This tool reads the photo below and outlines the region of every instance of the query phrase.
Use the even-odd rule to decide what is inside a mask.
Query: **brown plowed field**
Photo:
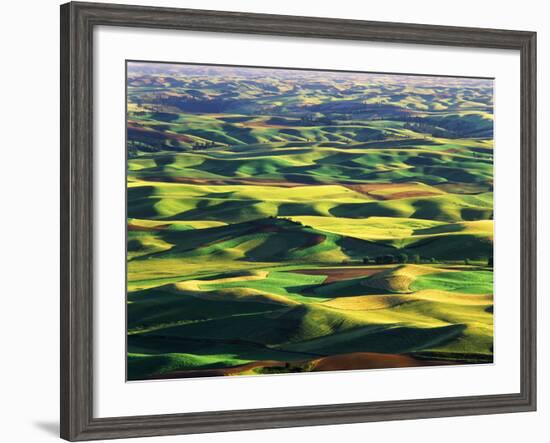
[[[313,371],[353,370],[354,369],[381,369],[388,368],[411,367],[440,365],[449,363],[438,361],[421,360],[407,355],[371,353],[367,352],[358,352],[326,357],[321,358],[315,361]]]
[[[440,195],[440,192],[430,190],[418,185],[406,183],[374,183],[370,184],[345,184],[346,187],[352,190],[366,195],[377,200],[390,200],[406,198],[430,196]],[[393,190],[394,192],[383,195],[375,192],[382,190]],[[418,187],[418,189],[414,189],[414,187]]]
[[[291,363],[294,366],[309,366],[311,372],[371,369],[381,369],[415,367],[453,364],[452,362],[418,359],[408,355],[392,354],[387,354],[364,352],[351,353],[305,360]],[[271,360],[264,360],[231,367],[180,371],[162,374],[149,378],[156,379],[195,378],[200,377],[223,376],[237,375],[255,368],[281,368],[281,373],[285,373],[285,369],[286,362]]]
[[[385,270],[388,268],[376,267],[374,268],[331,268],[309,269],[292,270],[288,272],[310,275],[325,275],[328,277],[324,282],[325,284],[337,281],[370,276]]]

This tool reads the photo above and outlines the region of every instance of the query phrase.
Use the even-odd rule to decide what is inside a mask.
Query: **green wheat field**
[[[135,380],[488,363],[493,362],[493,81],[484,79],[135,62],[127,62],[127,379]]]

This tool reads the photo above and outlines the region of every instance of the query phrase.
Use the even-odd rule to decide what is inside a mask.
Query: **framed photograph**
[[[61,9],[61,437],[69,441],[530,411],[536,409],[536,102],[536,34],[532,32],[69,2]]]

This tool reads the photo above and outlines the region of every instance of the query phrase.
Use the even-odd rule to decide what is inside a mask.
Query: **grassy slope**
[[[254,277],[243,275],[228,278],[232,281],[204,280],[194,286],[194,291],[178,291],[171,286],[132,293],[129,308],[130,318],[139,318],[144,324],[138,325],[130,324],[130,349],[133,354],[163,353],[177,349],[190,361],[177,357],[177,369],[193,369],[198,363],[188,356],[212,346],[227,347],[234,352],[214,356],[210,349],[205,367],[227,365],[229,356],[234,359],[232,365],[252,361],[251,355],[258,359],[302,361],[306,355],[321,356],[354,352],[427,353],[431,358],[451,353],[462,354],[462,358],[484,361],[490,357],[492,316],[488,310],[492,305],[490,272],[457,269],[451,270],[425,265],[393,267],[370,277],[322,285],[324,277],[278,272],[257,273]],[[440,279],[446,283],[437,288],[423,289],[427,278]],[[263,293],[280,295],[279,300],[257,297],[254,291],[259,287]],[[297,301],[294,293],[309,293],[313,287],[323,298],[303,296]],[[155,360],[145,360],[142,364],[167,360],[165,354]],[[352,297],[353,308],[340,302]],[[240,292],[222,292],[229,288],[241,288]],[[209,298],[210,291],[220,289],[213,299]],[[281,351],[297,353],[283,357]],[[131,358],[146,359],[136,354]],[[165,365],[175,363],[169,358]],[[384,298],[392,298],[387,302],[381,303]],[[171,310],[162,309],[167,303]],[[404,277],[409,284],[404,286]]]

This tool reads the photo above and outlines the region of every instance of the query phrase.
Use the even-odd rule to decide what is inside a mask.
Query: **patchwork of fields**
[[[142,63],[129,63],[127,84],[128,214],[128,380],[483,363],[493,362],[493,92],[491,80]]]

